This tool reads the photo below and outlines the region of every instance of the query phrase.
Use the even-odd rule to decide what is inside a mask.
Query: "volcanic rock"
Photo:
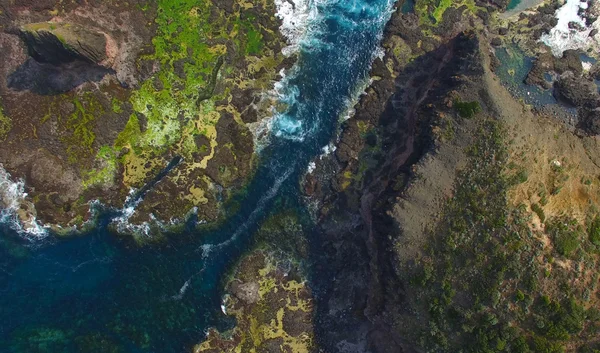
[[[89,63],[98,64],[107,59],[106,47],[107,43],[106,37],[103,33],[88,29],[79,25],[67,23],[42,22],[44,23],[34,23],[26,25],[20,28],[20,36],[27,46],[29,53],[36,61],[58,65],[71,62],[75,60],[81,60]]]
[[[589,107],[594,108],[598,106],[599,99],[600,97],[597,91],[597,87],[594,82],[578,78],[568,71],[558,79],[555,84],[555,88],[558,98],[562,98],[567,103],[576,107]]]

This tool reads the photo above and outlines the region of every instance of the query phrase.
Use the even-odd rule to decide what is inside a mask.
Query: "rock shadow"
[[[11,74],[7,77],[7,84],[9,88],[18,91],[24,91],[28,90],[39,95],[56,95],[65,93],[87,82],[99,82],[108,74],[115,74],[115,71],[99,65],[79,60],[75,60],[61,65],[56,65],[39,62],[32,58],[28,58],[28,60],[19,67]]]

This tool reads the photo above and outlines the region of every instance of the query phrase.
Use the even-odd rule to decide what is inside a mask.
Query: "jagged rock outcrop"
[[[97,65],[108,58],[106,50],[107,43],[107,39],[104,34],[84,27],[76,24],[66,23],[43,22],[29,24],[20,28],[19,35],[27,46],[29,55],[38,61],[58,65],[71,62],[75,60],[82,60]]]
[[[549,52],[539,54],[524,82],[529,85],[536,85],[546,89],[552,88],[552,84],[546,79],[546,75],[551,73],[562,74],[570,71],[574,76],[579,77],[583,74],[583,68],[580,57],[580,52],[576,50],[566,50],[561,58],[556,58]]]
[[[587,108],[579,110],[579,118],[581,122],[581,126],[584,130],[593,135],[600,135],[600,108],[591,109]]]
[[[555,83],[556,95],[567,103],[577,107],[594,107],[598,106],[600,96],[599,96],[596,85],[591,81],[583,80],[570,73],[567,72],[560,77]]]

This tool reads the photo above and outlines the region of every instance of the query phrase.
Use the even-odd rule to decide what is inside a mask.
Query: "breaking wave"
[[[568,0],[565,4],[557,10],[555,15],[558,20],[557,25],[548,32],[550,33],[544,34],[540,37],[540,41],[550,47],[554,56],[561,57],[564,51],[572,49],[585,49],[589,47],[593,38],[589,37],[593,29],[586,26],[586,20],[581,16],[581,12],[587,9],[589,5],[587,1],[573,0]]]
[[[277,101],[287,108],[283,112],[273,111],[273,116],[267,119],[262,128],[278,138],[300,142],[317,132],[322,125],[320,119],[330,103],[327,91],[332,90],[348,81],[350,72],[364,59],[361,55],[362,50],[357,50],[356,46],[363,45],[360,41],[368,42],[375,40],[378,44],[382,35],[381,29],[392,15],[395,0],[375,3],[363,0],[277,0],[278,15],[282,20],[281,30],[291,45],[283,51],[288,55],[298,50],[300,57],[294,68],[276,84],[274,91]],[[330,70],[325,77],[319,77],[322,85],[321,96],[308,98],[302,96],[304,82],[300,76],[306,72],[297,67],[303,65],[303,56],[318,55],[335,58],[336,67],[342,68],[341,73]],[[354,87],[343,98],[346,104],[344,111],[348,112],[360,93]],[[344,46],[337,45],[331,35],[340,34],[341,41],[346,41]],[[354,81],[364,81],[367,72],[361,72],[359,77],[350,77]],[[381,53],[376,48],[371,53],[371,62]],[[345,47],[344,51],[338,50]]]
[[[13,181],[10,175],[0,163],[0,222],[9,225],[11,229],[15,230],[26,239],[33,241],[42,239],[47,237],[49,233],[48,228],[37,221],[35,208],[32,202],[27,199],[27,194],[25,191],[25,184],[23,180]]]

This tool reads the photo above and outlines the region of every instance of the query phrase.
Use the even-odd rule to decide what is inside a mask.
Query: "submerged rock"
[[[103,33],[88,29],[79,25],[67,23],[41,22],[29,24],[22,27],[19,32],[20,36],[27,46],[30,55],[37,61],[58,65],[71,62],[75,60],[82,60],[97,65],[108,58],[106,50],[107,42],[107,38]]]

